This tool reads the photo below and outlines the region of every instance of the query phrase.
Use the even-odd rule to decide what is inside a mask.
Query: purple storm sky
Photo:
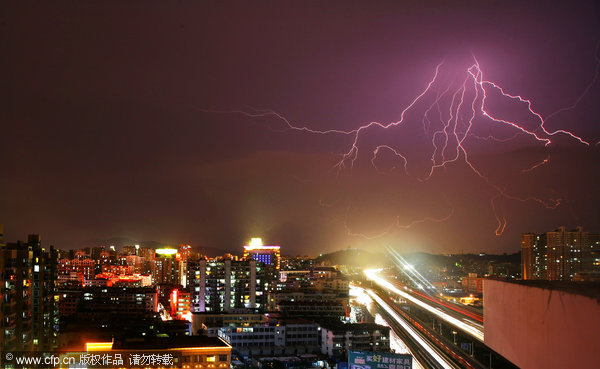
[[[63,249],[86,245],[86,240],[118,237],[239,250],[251,236],[261,236],[268,243],[281,244],[287,254],[312,254],[349,247],[376,248],[389,244],[402,251],[455,252],[514,252],[520,249],[520,233],[548,231],[562,225],[599,231],[600,81],[595,81],[600,55],[600,11],[594,2],[400,2],[132,2],[64,2],[4,5],[0,26],[4,94],[0,134],[0,223],[4,224],[7,242],[25,238],[28,233],[40,233],[45,241]],[[468,132],[469,111],[476,92],[472,78],[466,84],[463,109],[456,114],[458,135],[469,133],[463,142],[468,158],[485,179],[470,168],[462,154],[424,180],[433,165],[461,150],[451,138],[442,152],[444,135],[433,135],[459,106],[451,100],[467,77],[475,55],[486,80],[499,84],[506,93],[532,100],[532,109],[544,117],[566,107],[543,125],[548,131],[567,130],[591,144],[585,145],[565,134],[552,135],[550,145],[476,113]],[[384,124],[400,121],[403,110],[428,86],[440,61],[445,61],[432,88],[406,113],[402,124],[385,129],[374,125],[360,132],[353,169],[349,157],[341,168],[335,166],[352,147],[355,135],[320,134],[288,129],[284,121],[274,116],[251,117],[235,111],[274,110],[296,126],[319,130],[354,130],[375,121]],[[487,84],[486,110],[494,116],[515,122],[544,137],[539,120],[527,110],[527,104],[506,97]],[[373,151],[382,144],[393,148],[406,157],[408,163],[388,149],[381,148],[372,165]],[[560,203],[551,210],[539,202],[552,204]]]

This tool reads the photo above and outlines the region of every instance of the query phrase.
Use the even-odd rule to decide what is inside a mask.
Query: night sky
[[[381,248],[388,244],[402,251],[453,252],[518,252],[521,232],[544,232],[562,225],[600,231],[600,123],[600,81],[595,81],[600,59],[600,12],[593,2],[427,2],[305,2],[138,2],[59,2],[3,6],[0,25],[3,104],[0,115],[0,223],[4,224],[7,242],[23,239],[30,233],[40,233],[44,241],[65,249],[96,245],[88,240],[117,237],[238,250],[251,237],[261,236],[268,243],[282,245],[284,254],[314,254],[348,247]],[[552,143],[548,145],[517,129],[477,114],[464,144],[469,160],[486,180],[468,166],[463,155],[428,175],[432,165],[460,151],[451,139],[445,151],[433,154],[444,138],[431,134],[451,117],[452,95],[466,81],[464,110],[458,112],[458,133],[464,135],[475,88],[467,72],[476,57],[485,79],[503,87],[506,93],[531,99],[532,109],[545,117],[566,107],[545,122],[546,131],[567,130],[590,144],[586,145],[566,134],[546,135],[540,130],[540,121],[527,111],[527,104],[505,97],[488,85],[486,107],[495,117],[515,121]],[[319,130],[351,131],[375,121],[385,124],[400,121],[403,110],[427,87],[441,61],[438,77],[427,94],[405,113],[403,123],[386,129],[374,125],[359,132],[356,155],[335,166],[352,147],[354,134],[318,134],[291,129],[276,115],[249,117],[265,110],[275,111],[295,126]],[[382,147],[372,164],[373,150],[384,144],[405,156],[406,161]]]

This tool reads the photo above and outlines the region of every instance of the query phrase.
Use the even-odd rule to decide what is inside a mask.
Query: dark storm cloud
[[[598,11],[593,2],[559,3],[513,2],[404,4],[396,2],[360,3],[187,3],[131,2],[125,3],[61,2],[26,6],[11,4],[2,15],[1,35],[6,51],[2,64],[6,83],[0,142],[0,217],[10,241],[38,231],[48,242],[71,247],[86,239],[116,236],[237,249],[251,235],[261,235],[295,253],[309,253],[349,246],[380,246],[382,242],[434,251],[508,251],[517,249],[519,233],[533,230],[539,232],[561,225],[583,225],[598,231],[598,147],[585,148],[562,136],[550,149],[523,139],[511,145],[470,142],[474,162],[500,187],[521,197],[562,198],[561,206],[551,211],[533,202],[499,200],[500,214],[508,219],[506,234],[495,237],[496,220],[489,201],[495,192],[461,163],[451,164],[425,184],[407,176],[399,169],[403,163],[388,153],[377,162],[384,174],[373,171],[368,156],[359,157],[355,171],[337,173],[332,167],[351,144],[351,137],[340,135],[318,136],[295,131],[281,132],[283,122],[272,117],[249,118],[239,114],[211,113],[207,110],[274,109],[296,124],[318,129],[353,129],[370,121],[395,122],[411,99],[423,89],[441,59],[446,59],[443,79],[458,79],[476,55],[488,79],[500,82],[507,91],[529,97],[543,116],[575,102],[594,76],[596,46],[599,40]],[[387,132],[370,130],[360,139],[361,152],[366,152],[379,142],[400,143],[410,157],[409,169],[416,177],[427,171],[430,143],[418,134],[419,114],[410,111],[406,126]],[[547,124],[549,131],[566,128],[593,142],[600,140],[597,103],[600,89],[596,83],[575,109],[554,116]],[[536,123],[523,108],[497,101],[489,108],[534,127]],[[441,219],[452,213],[446,222],[421,222],[408,229],[397,229],[376,241],[347,236],[347,229],[373,237],[387,230],[391,224],[406,225],[423,218]],[[482,121],[476,134],[512,135]],[[550,154],[551,162],[531,174],[520,170],[540,162]]]

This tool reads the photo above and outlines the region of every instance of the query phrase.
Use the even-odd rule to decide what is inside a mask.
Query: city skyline
[[[189,4],[172,7],[150,2],[141,12],[129,5],[96,4],[91,11],[62,3],[28,9],[12,3],[2,18],[2,34],[7,46],[8,95],[0,141],[4,181],[0,182],[0,212],[6,240],[16,241],[34,232],[61,250],[100,245],[85,241],[121,238],[231,250],[239,248],[253,236],[283,247],[289,255],[314,255],[352,247],[382,251],[389,246],[403,252],[457,253],[461,252],[518,253],[523,232],[543,233],[563,226],[597,232],[600,228],[598,181],[600,90],[600,30],[597,10],[592,2],[568,4],[435,4],[420,7],[398,3],[264,4],[257,7]],[[451,140],[463,136],[464,147]]]

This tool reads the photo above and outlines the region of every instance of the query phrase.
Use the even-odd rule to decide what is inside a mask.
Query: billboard
[[[348,359],[349,369],[412,369],[412,355],[408,354],[396,354],[376,352],[360,351],[354,351],[350,350]]]

